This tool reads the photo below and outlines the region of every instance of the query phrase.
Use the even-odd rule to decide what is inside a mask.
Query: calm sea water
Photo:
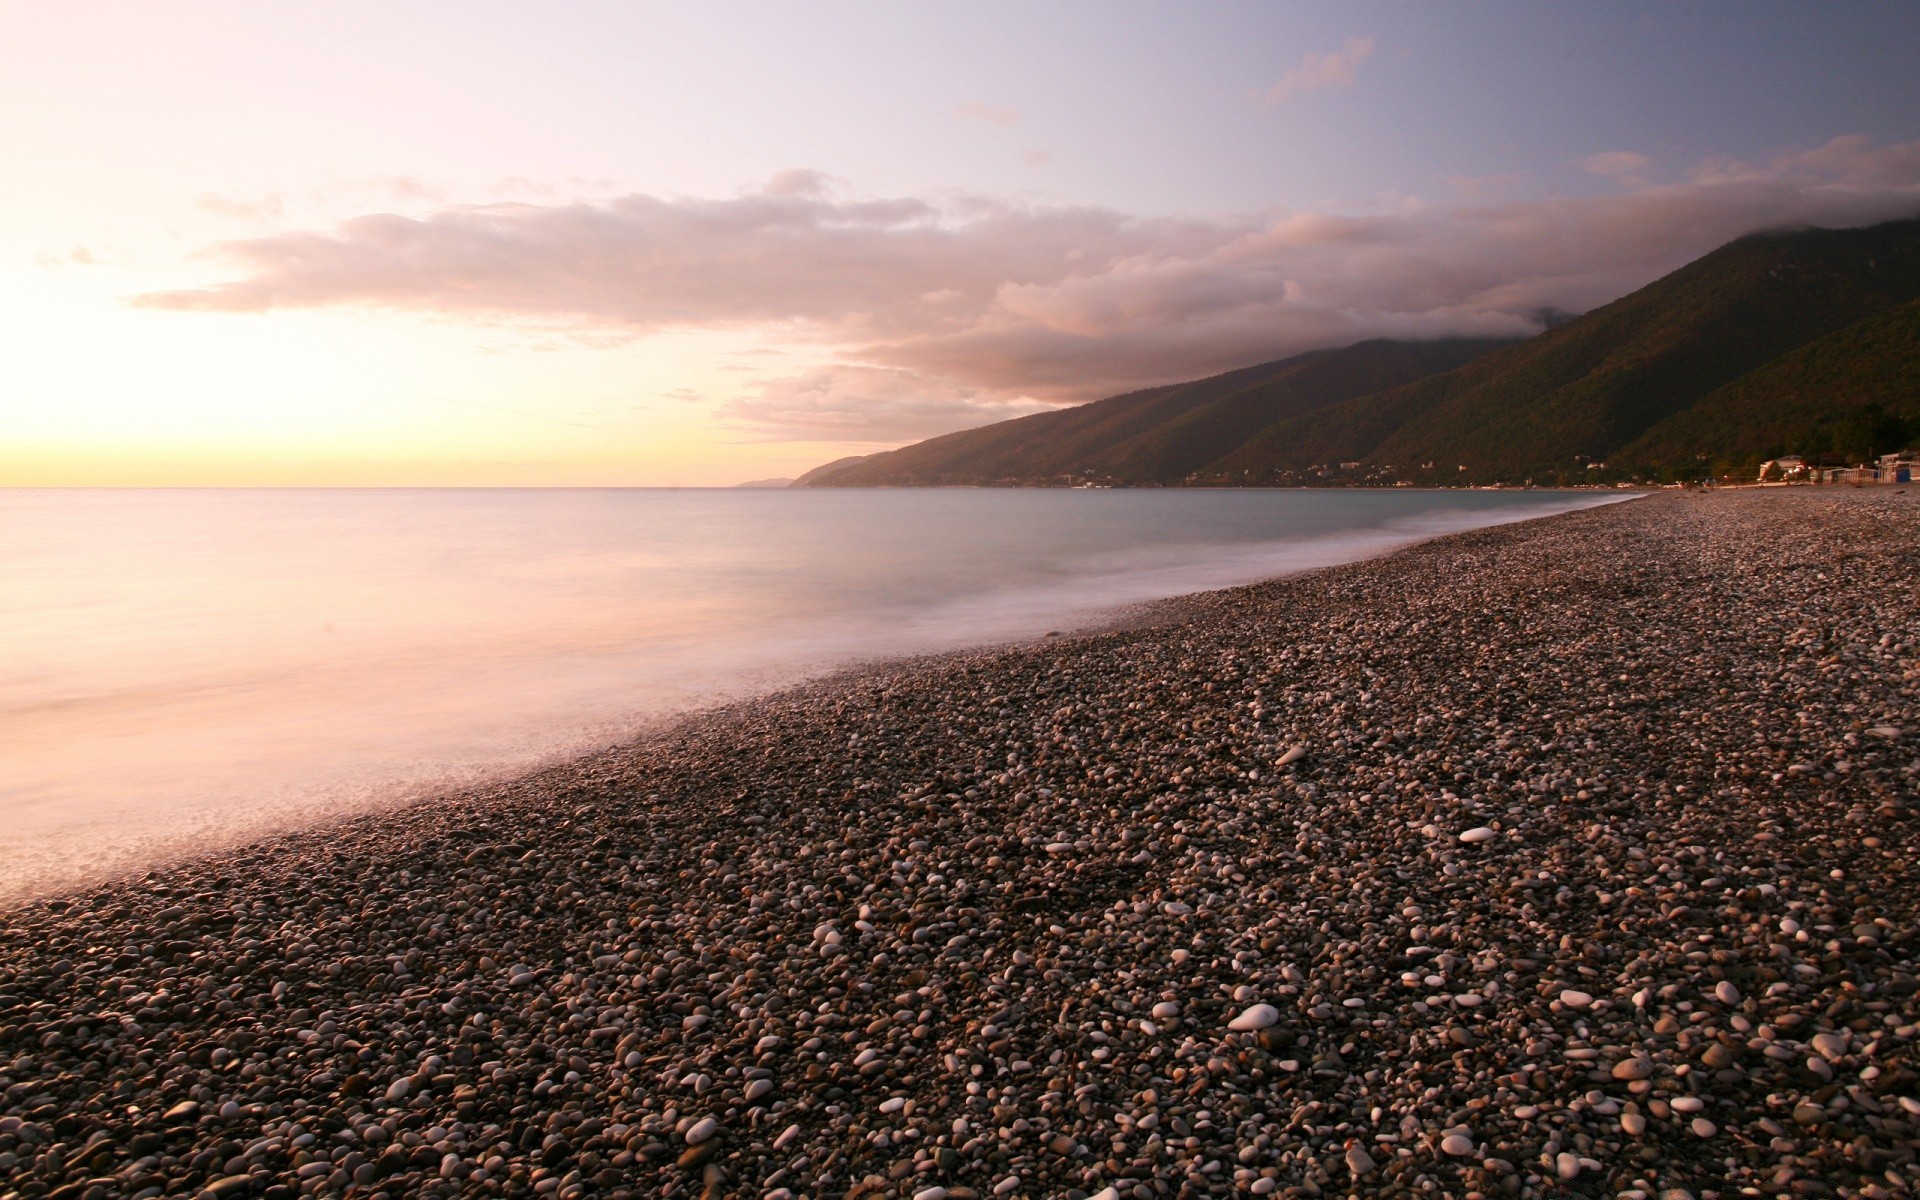
[[[605,741],[667,713],[772,687],[855,660],[1025,637],[1088,623],[1114,607],[1362,557],[1423,537],[1614,500],[1590,494],[1365,491],[50,490],[0,493],[0,899],[58,886],[340,810],[522,768]]]

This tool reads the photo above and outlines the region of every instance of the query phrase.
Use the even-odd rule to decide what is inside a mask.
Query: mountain
[[[1365,456],[1375,464],[1465,465],[1468,478],[1488,481],[1579,472],[1586,461],[1602,461],[1732,382],[1799,347],[1920,295],[1920,220],[1859,229],[1794,231],[1744,237],[1613,303],[1412,391],[1367,398],[1357,408],[1392,410],[1395,426]],[[1727,410],[1711,436],[1731,438],[1749,414]]]
[[[1920,438],[1920,300],[1913,300],[1806,344],[1712,392],[1684,412],[1662,421],[1612,457],[1611,464],[1625,469],[1705,458],[1716,472],[1742,470],[1781,454],[1840,452],[1856,462]]]
[[[781,477],[753,480],[731,485],[735,488],[756,489],[786,488],[791,486],[795,483],[794,479]]]
[[[1304,417],[1341,402],[1453,368],[1513,342],[1505,340],[1455,339],[1425,342],[1367,341],[1337,350],[1315,351],[1191,382],[1146,389],[1072,408],[1034,415],[943,436],[897,450],[831,463],[801,477],[799,484],[811,486],[1042,483],[1090,477],[1108,483],[1176,484],[1239,448],[1277,422]]]
[[[793,481],[790,486],[801,487],[815,485],[826,478],[867,459],[873,455],[857,455],[838,459],[807,471]]]
[[[1920,219],[1854,229],[1805,229],[1745,236],[1619,300],[1519,342],[1365,342],[950,435],[811,472],[802,482],[818,485],[1050,482],[1072,475],[1134,485],[1345,482],[1540,482],[1697,474],[1711,464],[1745,467],[1762,454],[1856,441],[1863,446],[1920,432],[1912,302],[1920,299]]]

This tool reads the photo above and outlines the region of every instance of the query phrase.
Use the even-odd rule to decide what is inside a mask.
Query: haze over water
[[[1380,491],[52,490],[0,492],[0,898],[62,885],[324,815],[527,767],[634,731],[650,719],[796,680],[856,660],[1030,637],[1095,621],[1115,607],[1362,557],[1423,537],[1610,501],[1608,494]]]

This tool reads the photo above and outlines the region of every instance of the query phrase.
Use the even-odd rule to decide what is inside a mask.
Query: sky
[[[1920,5],[1908,3],[900,3],[284,2],[0,2],[0,485],[726,486],[1034,411],[1367,338],[1531,333],[1547,313],[1588,311],[1746,232],[1799,224],[1852,225],[1920,214]]]

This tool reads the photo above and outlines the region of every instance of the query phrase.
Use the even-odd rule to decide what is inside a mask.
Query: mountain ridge
[[[1879,429],[1881,439],[1920,434],[1920,382],[1908,305],[1920,299],[1920,218],[1855,228],[1770,231],[1744,236],[1613,302],[1521,340],[1365,341],[968,430],[815,468],[795,486],[1099,483],[1119,486],[1560,482],[1624,477],[1673,478],[1749,466],[1761,456],[1833,438],[1835,428]],[[1874,380],[1871,386],[1841,386],[1851,377]]]

